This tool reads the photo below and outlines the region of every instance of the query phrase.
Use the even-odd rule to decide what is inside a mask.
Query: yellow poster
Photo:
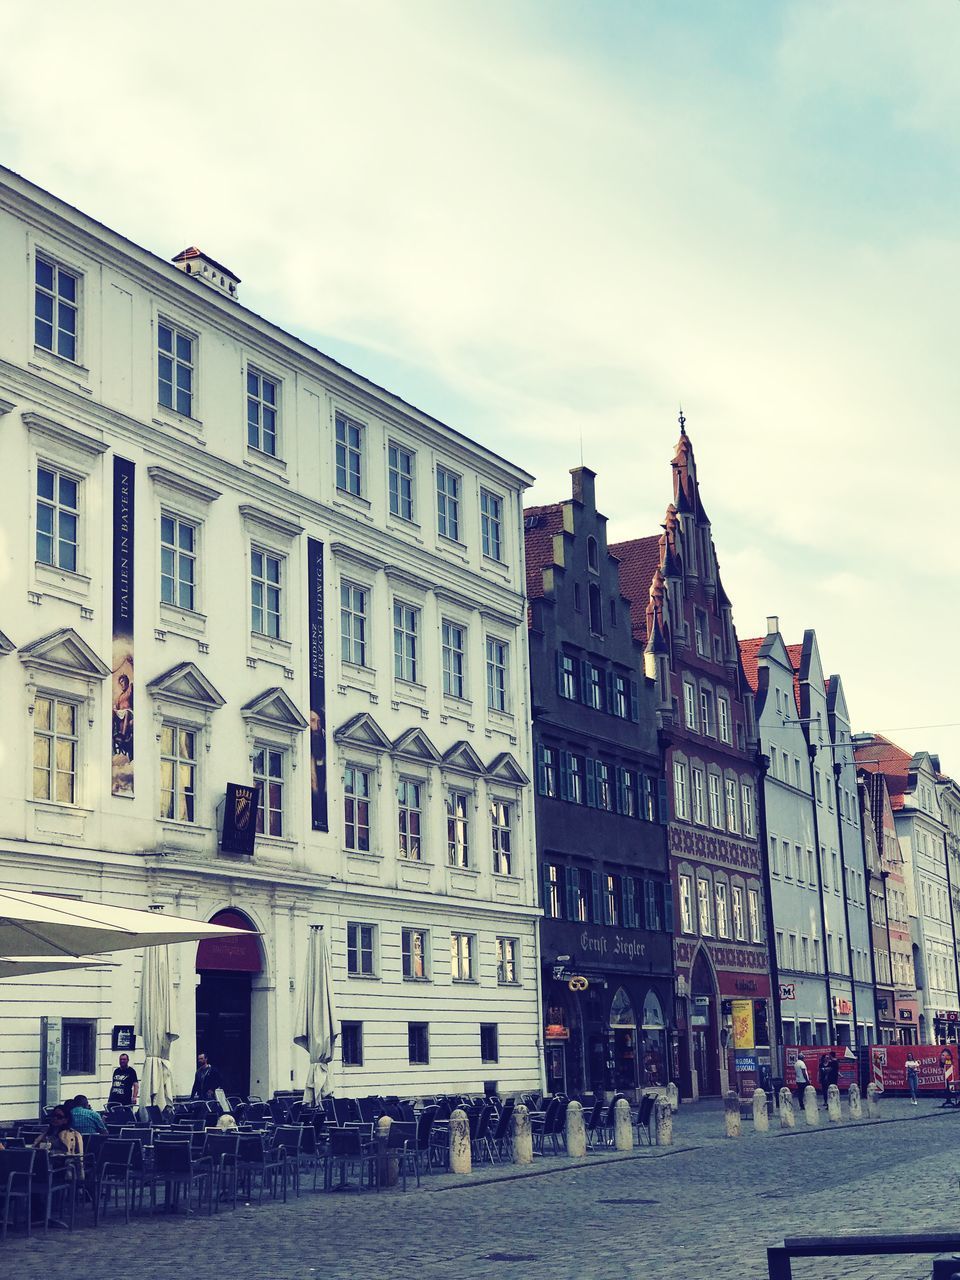
[[[733,1018],[733,1044],[735,1049],[751,1049],[755,1048],[754,1029],[754,1012],[752,1000],[732,1000]]]

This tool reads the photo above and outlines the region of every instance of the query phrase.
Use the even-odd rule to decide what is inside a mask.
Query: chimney
[[[572,497],[589,510],[595,510],[595,479],[596,473],[589,468],[582,465],[576,468],[571,469],[572,483]]]
[[[182,251],[171,260],[175,266],[186,274],[198,279],[225,296],[236,299],[240,278],[194,245]]]
[[[766,620],[767,624],[767,635],[773,635],[779,633],[779,618],[775,615],[769,615]]]

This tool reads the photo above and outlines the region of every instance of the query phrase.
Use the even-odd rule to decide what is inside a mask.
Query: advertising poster
[[[135,465],[131,461],[114,456],[113,512],[113,560],[111,716],[111,752],[112,770],[111,789],[113,795],[132,797],[134,793],[134,663],[133,640],[134,605],[134,489]]]
[[[858,1062],[850,1047],[841,1045],[825,1046],[784,1046],[785,1060],[785,1084],[793,1090],[796,1085],[796,1077],[794,1065],[798,1056],[802,1054],[807,1067],[811,1085],[819,1091],[821,1086],[820,1081],[820,1066],[822,1058],[829,1058],[831,1052],[836,1053],[839,1069],[837,1084],[841,1093],[849,1089],[850,1084],[858,1081]]]
[[[754,1010],[753,1001],[748,999],[736,999],[732,1001],[733,1039],[734,1048],[738,1050],[752,1050],[755,1046],[754,1021]]]
[[[309,706],[309,738],[312,829],[326,832],[328,827],[325,692],[323,542],[308,537],[307,546],[308,599]]]
[[[945,1069],[949,1069],[950,1078],[955,1082],[958,1078],[958,1049],[956,1045],[918,1045],[913,1046],[889,1045],[870,1047],[871,1079],[885,1090],[908,1093],[905,1063],[911,1055],[918,1063],[918,1085],[921,1092],[933,1093],[945,1091]]]

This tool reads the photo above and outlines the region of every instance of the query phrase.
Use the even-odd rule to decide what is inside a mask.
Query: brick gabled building
[[[723,589],[709,519],[701,499],[692,444],[681,415],[681,433],[672,463],[673,494],[660,535],[617,544],[609,548],[620,560],[624,593],[632,598],[633,631],[644,646],[647,673],[655,680],[662,744],[665,751],[669,812],[668,835],[675,906],[675,1019],[678,1049],[677,1076],[685,1096],[716,1095],[730,1087],[748,1089],[767,1078],[770,1068],[771,991],[762,845],[758,809],[759,770],[752,695],[743,677],[730,600]]]

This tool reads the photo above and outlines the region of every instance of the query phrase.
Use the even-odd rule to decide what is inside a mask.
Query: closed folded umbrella
[[[304,1087],[304,1103],[312,1103],[332,1092],[332,1062],[336,1040],[339,1034],[339,1024],[334,997],[331,966],[325,935],[321,926],[311,926],[308,944],[306,969],[302,983],[295,1027],[294,1043],[307,1049],[310,1059]]]
[[[82,958],[90,954],[240,934],[245,931],[169,915],[165,912],[146,911],[92,902],[0,889],[0,956],[24,957],[48,954]]]
[[[5,978],[14,979],[41,973],[85,968],[95,966],[102,968],[115,967],[100,957],[94,956],[73,957],[69,956],[22,956],[18,957],[0,957],[0,979]]]
[[[170,1059],[171,1045],[178,1035],[175,1022],[169,951],[166,945],[145,947],[143,957],[138,1015],[138,1027],[145,1055],[140,1082],[143,1099],[162,1109],[172,1103],[174,1092],[173,1074]]]

